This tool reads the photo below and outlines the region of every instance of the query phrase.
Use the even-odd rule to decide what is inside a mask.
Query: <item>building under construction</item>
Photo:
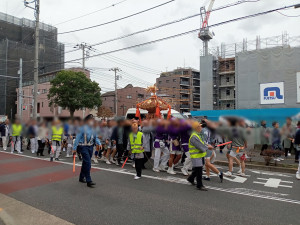
[[[266,108],[296,108],[300,106],[300,85],[296,86],[300,81],[300,37],[289,37],[285,32],[283,35],[262,39],[259,37],[252,41],[248,41],[245,38],[242,43],[237,43],[229,45],[222,44],[221,47],[211,48],[208,55],[203,54],[200,58],[200,110],[207,110],[245,109]],[[274,95],[278,94],[278,98]]]
[[[19,84],[19,79],[13,79],[8,77],[19,77],[18,71],[20,58],[23,60],[23,82],[33,81],[34,60],[34,47],[35,39],[34,35],[35,31],[35,21],[30,20],[23,18],[17,18],[13,16],[2,13],[0,13],[0,76],[0,115],[5,114],[14,117],[17,108],[15,103],[17,99],[16,89]],[[39,37],[40,35],[39,56],[39,74],[44,74],[53,71],[64,69],[64,45],[57,41],[57,28],[46,24],[40,23],[40,30]]]

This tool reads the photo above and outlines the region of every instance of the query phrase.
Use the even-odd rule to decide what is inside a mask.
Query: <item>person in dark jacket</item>
[[[125,120],[121,119],[117,121],[117,125],[113,130],[111,137],[111,139],[114,145],[116,145],[117,155],[117,159],[116,161],[112,161],[117,165],[120,165],[121,163],[121,159],[123,159],[123,155],[125,148],[125,147],[127,144],[126,140],[127,141],[125,132],[124,127],[124,121]]]
[[[7,119],[6,118],[5,122],[0,124],[0,133],[2,141],[3,150],[5,151],[7,150],[7,146],[9,139],[8,141],[9,135],[9,120]]]

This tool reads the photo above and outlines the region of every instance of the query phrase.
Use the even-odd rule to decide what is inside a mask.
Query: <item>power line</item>
[[[121,36],[96,43],[90,46],[95,46],[104,44],[118,40],[129,37],[139,34],[157,29],[170,25],[184,21],[192,18],[200,16],[200,13],[198,13],[196,14],[182,18],[172,21],[162,24],[145,29]],[[215,11],[231,7],[244,3],[251,2],[257,2],[261,0],[248,1],[250,0],[243,0],[241,1],[240,1],[226,5],[214,9],[211,11]]]
[[[85,17],[96,13],[110,8],[115,7],[115,6],[127,1],[129,0],[124,0],[119,2],[118,2],[108,6],[92,12],[76,17],[72,18],[62,22],[55,24],[54,26],[60,25],[71,21]]]
[[[291,18],[300,17],[300,15],[287,15],[281,12],[277,11],[277,13],[281,14],[282,16],[289,17]]]
[[[113,53],[131,49],[133,48],[140,47],[151,44],[182,36],[193,33],[199,31],[199,28],[196,29],[177,34],[162,38],[147,42],[122,48],[109,51],[93,55],[88,57],[88,58],[92,58],[110,54]],[[209,26],[210,27],[215,27],[234,22],[241,20],[243,20],[267,14],[281,10],[291,8],[297,6],[297,4],[294,5],[286,6],[266,11],[249,15],[248,16],[240,17],[225,21],[214,24]],[[76,58],[78,59],[69,60],[64,62],[56,63],[59,64],[74,62],[80,60],[82,60],[82,58]]]
[[[136,13],[128,15],[129,16],[122,17],[114,20],[99,24],[87,27],[74,30],[58,33],[59,34],[64,34],[76,32],[85,30],[90,29],[97,27],[103,26],[109,24],[119,21],[135,16],[146,12],[157,8],[165,5],[175,1],[176,0],[170,0],[170,1],[163,3],[147,9],[145,10],[140,11]]]

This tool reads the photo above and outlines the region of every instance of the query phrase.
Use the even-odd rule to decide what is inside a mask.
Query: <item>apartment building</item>
[[[186,112],[195,111],[200,109],[200,72],[192,68],[178,68],[172,71],[161,73],[160,77],[156,79],[156,83],[158,90],[158,96],[164,96],[168,102],[172,107],[174,109],[182,113]]]
[[[126,113],[129,108],[136,108],[136,104],[144,100],[150,96],[150,94],[146,92],[145,88],[139,87],[135,87],[131,84],[129,84],[123,88],[117,90],[117,97],[118,101],[117,106],[117,116],[125,116]],[[114,113],[116,112],[115,103],[115,91],[111,91],[103,94],[102,95],[102,104],[105,108],[109,109]]]

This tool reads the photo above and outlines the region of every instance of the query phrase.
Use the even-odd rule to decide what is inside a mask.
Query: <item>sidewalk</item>
[[[55,216],[40,210],[23,203],[5,195],[0,194],[0,225],[2,221],[2,223],[6,225],[20,225],[18,224],[27,225],[42,225],[40,224],[47,225],[71,225],[73,224],[66,221]]]

